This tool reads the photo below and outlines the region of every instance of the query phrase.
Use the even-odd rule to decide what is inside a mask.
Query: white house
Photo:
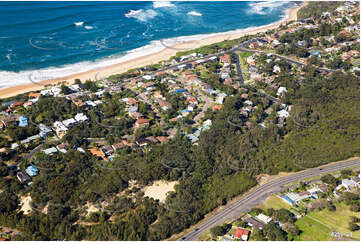
[[[54,154],[52,153],[56,153],[59,151],[54,147],[50,147],[52,148],[49,148],[42,151],[47,155]]]
[[[77,122],[74,118],[70,118],[70,119],[63,120],[62,122],[66,127],[70,127],[75,125]]]
[[[74,119],[78,122],[83,122],[88,120],[87,116],[82,113],[79,113],[75,115]]]
[[[68,130],[66,126],[61,122],[59,121],[57,121],[53,123],[53,126],[55,130],[58,135],[67,131]]]
[[[279,73],[281,70],[279,66],[277,65],[276,64],[273,68],[273,72],[275,73]]]
[[[289,112],[284,109],[281,110],[277,112],[277,113],[279,117],[288,118],[289,116]]]
[[[341,186],[346,187],[344,188],[348,191],[352,189],[351,188],[356,186],[356,182],[355,182],[352,180],[347,179],[343,179],[341,183]]]
[[[256,217],[256,218],[266,224],[268,224],[271,220],[272,222],[272,218],[269,217],[261,213],[262,214],[258,214]]]
[[[287,91],[286,87],[282,87],[282,86],[278,88],[277,92],[277,96],[279,96],[287,92]]]
[[[52,87],[51,90],[54,95],[54,96],[58,96],[61,92],[61,88],[57,87]]]

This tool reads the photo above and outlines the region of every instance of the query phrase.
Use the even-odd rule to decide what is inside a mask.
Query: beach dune
[[[109,66],[85,72],[78,73],[60,78],[42,81],[38,84],[34,83],[24,84],[6,88],[0,90],[0,98],[4,98],[31,91],[39,90],[44,88],[44,85],[53,84],[64,81],[70,84],[76,79],[80,79],[81,81],[90,80],[94,80],[98,77],[104,77],[125,72],[130,69],[137,68],[151,64],[154,64],[164,60],[167,60],[178,52],[183,49],[190,49],[197,48],[201,46],[208,45],[226,40],[239,38],[245,35],[250,35],[266,31],[277,27],[281,24],[297,19],[297,12],[305,3],[303,5],[289,10],[285,17],[282,20],[269,25],[259,27],[247,32],[229,33],[219,34],[193,41],[186,42],[174,45],[170,48],[166,48],[158,52],[133,59]]]

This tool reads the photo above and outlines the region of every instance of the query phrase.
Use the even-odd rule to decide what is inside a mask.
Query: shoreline
[[[213,34],[209,34],[208,37],[187,41],[183,43],[177,44],[153,53],[120,62],[119,63],[87,71],[73,74],[64,77],[41,81],[37,84],[33,83],[26,84],[22,84],[5,88],[0,90],[0,98],[6,98],[27,92],[40,90],[44,88],[44,85],[56,84],[64,81],[69,84],[73,83],[75,79],[79,79],[83,82],[88,79],[95,80],[97,75],[104,77],[125,72],[130,69],[137,68],[167,60],[178,52],[184,50],[197,48],[203,46],[208,45],[230,39],[230,40],[239,38],[246,35],[251,35],[267,31],[276,28],[282,24],[290,21],[297,20],[297,13],[299,9],[307,4],[307,2],[303,2],[300,6],[288,9],[285,16],[280,20],[276,22],[249,30],[237,31],[237,30]],[[189,46],[190,43],[193,46]]]

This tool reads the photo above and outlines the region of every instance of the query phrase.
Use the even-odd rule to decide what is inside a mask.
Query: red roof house
[[[249,236],[250,232],[249,230],[241,229],[242,228],[237,228],[235,233],[234,236],[235,238],[245,240],[243,241],[247,241]]]
[[[135,127],[138,127],[136,128],[140,127],[145,126],[149,124],[149,120],[144,118],[138,118],[136,122],[135,123]]]

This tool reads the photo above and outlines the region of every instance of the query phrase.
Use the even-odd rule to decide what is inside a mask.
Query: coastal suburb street
[[[241,213],[249,211],[253,207],[261,202],[267,198],[270,194],[280,192],[283,188],[283,186],[288,184],[317,176],[322,175],[333,172],[342,170],[343,169],[355,167],[360,165],[360,159],[354,159],[343,162],[333,163],[321,167],[309,169],[301,172],[277,179],[260,186],[253,191],[242,197],[237,201],[217,213],[208,219],[195,229],[191,232],[184,236],[183,236],[181,240],[194,241],[198,239],[200,235],[201,235],[213,227],[221,224],[228,220],[232,219],[236,219]]]

